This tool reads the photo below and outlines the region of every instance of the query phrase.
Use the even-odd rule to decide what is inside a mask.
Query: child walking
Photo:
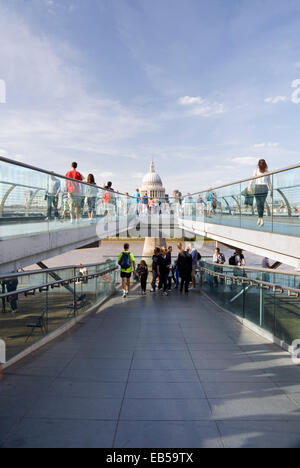
[[[142,295],[146,295],[146,291],[147,285],[148,276],[149,272],[147,264],[144,260],[142,260],[138,270],[139,278],[140,276],[141,285]]]

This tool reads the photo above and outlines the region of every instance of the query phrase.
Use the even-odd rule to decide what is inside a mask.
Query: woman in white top
[[[265,160],[261,159],[258,164],[258,168],[254,171],[254,176],[256,179],[251,181],[249,188],[249,193],[254,192],[254,194],[256,201],[258,213],[258,221],[257,223],[259,227],[264,227],[264,219],[265,206],[269,191],[273,192],[272,184],[271,182],[271,178],[268,171],[268,166]]]

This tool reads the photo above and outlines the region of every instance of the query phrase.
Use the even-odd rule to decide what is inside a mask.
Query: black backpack
[[[236,255],[232,256],[231,256],[229,260],[229,265],[234,266],[236,266]]]
[[[132,265],[131,254],[130,252],[124,252],[120,260],[119,264],[123,270],[128,270],[131,266]]]

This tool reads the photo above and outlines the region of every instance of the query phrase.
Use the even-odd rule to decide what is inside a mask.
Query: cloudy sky
[[[139,183],[153,156],[168,191],[178,188],[185,192],[198,190],[252,175],[257,159],[264,156],[272,170],[299,162],[300,134],[300,0],[0,0],[0,154],[64,174],[72,160],[78,160],[82,173],[94,172],[99,185],[111,178],[121,191],[132,191]],[[4,100],[4,83],[6,88],[6,104]]]

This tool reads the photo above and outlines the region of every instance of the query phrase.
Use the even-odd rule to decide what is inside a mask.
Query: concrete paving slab
[[[212,420],[211,412],[208,404],[205,399],[126,399],[123,404],[120,419],[122,421],[126,420],[137,421],[191,421]]]
[[[154,382],[170,382],[168,383],[177,382],[199,382],[199,377],[196,370],[157,370],[150,369],[146,370],[131,370],[129,377],[129,382],[147,382],[150,384]]]
[[[117,448],[156,448],[169,449],[167,448],[175,449],[179,447],[184,448],[221,448],[222,444],[215,423],[211,422],[182,422],[184,421],[174,422],[170,421],[164,422],[134,421],[119,422],[115,446]]]
[[[41,398],[33,407],[27,416],[34,419],[59,419],[66,420],[70,419],[97,420],[117,420],[121,408],[122,400],[120,399],[112,399],[86,398],[70,397],[52,396],[48,395]]]
[[[46,420],[25,418],[19,425],[9,436],[4,445],[4,448],[111,448],[112,446],[116,425],[116,421],[94,421],[81,419],[72,421],[58,419]]]
[[[152,382],[150,386],[148,382],[130,382],[127,387],[125,397],[127,399],[164,399],[162,398],[171,399],[187,399],[192,398],[199,399],[206,398],[201,385],[200,382]]]

